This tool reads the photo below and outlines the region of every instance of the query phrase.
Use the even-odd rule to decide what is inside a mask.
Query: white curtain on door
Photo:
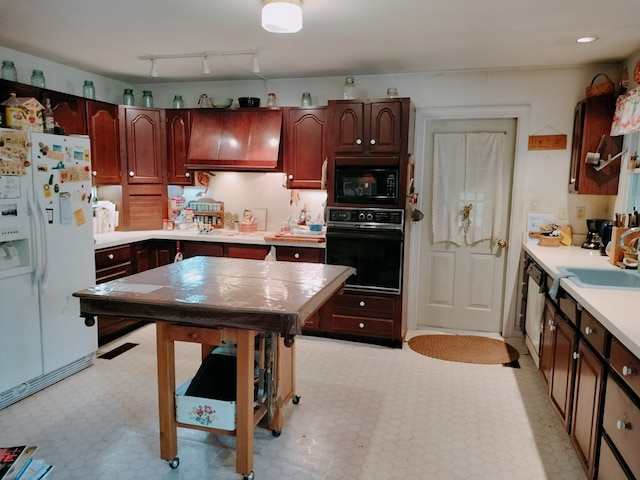
[[[502,197],[502,173],[504,133],[486,133],[450,133],[434,135],[434,151],[432,201],[432,222],[433,242],[452,242],[458,245],[470,245],[483,240],[495,241],[501,237]]]

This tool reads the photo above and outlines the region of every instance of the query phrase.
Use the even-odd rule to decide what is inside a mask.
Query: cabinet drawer
[[[131,256],[130,245],[125,245],[116,247],[97,250],[95,253],[96,270],[126,262],[131,260]]]
[[[636,394],[636,395],[640,396],[640,360],[623,346],[617,339],[613,338],[612,337],[610,357],[610,365]],[[640,430],[640,423],[638,427]]]
[[[370,317],[384,319],[393,319],[395,311],[395,299],[391,297],[372,296],[343,293],[345,294],[333,296],[335,313],[361,317]]]
[[[560,288],[558,296],[558,303],[560,311],[569,319],[574,326],[578,325],[577,324],[577,303],[568,293],[561,289]]]
[[[324,249],[318,248],[306,248],[292,247],[278,246],[276,249],[276,254],[277,260],[284,261],[319,263],[324,263]]]
[[[388,337],[393,335],[393,321],[389,320],[377,319],[345,315],[340,315],[334,314],[332,317],[332,331],[339,333],[347,333],[356,334],[364,336],[383,336]]]
[[[610,375],[607,383],[603,422],[604,431],[608,434],[614,445],[636,478],[640,478],[640,455],[638,455],[638,445],[640,445],[640,409],[622,389]]]
[[[127,262],[115,266],[101,269],[96,271],[96,283],[102,283],[131,275],[133,271],[131,262]]]
[[[604,327],[586,310],[583,309],[581,316],[581,333],[584,339],[599,353],[603,356],[605,355],[605,350],[608,333]]]
[[[603,437],[600,450],[598,473],[598,480],[628,480],[628,478],[622,467],[616,458],[605,438]]]

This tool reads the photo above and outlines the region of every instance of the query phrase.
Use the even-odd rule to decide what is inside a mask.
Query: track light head
[[[151,68],[149,74],[149,76],[154,78],[157,77],[158,77],[157,65],[157,61],[155,58],[151,58]]]
[[[202,60],[202,74],[205,75],[209,75],[211,72],[208,63],[208,57],[206,54]]]
[[[255,74],[259,74],[260,72],[260,67],[258,63],[258,61],[257,54],[255,53],[253,54],[252,63],[252,67],[251,72]]]

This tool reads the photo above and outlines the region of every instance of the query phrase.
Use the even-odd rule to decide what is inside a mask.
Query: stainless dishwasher
[[[526,267],[527,279],[527,297],[525,327],[525,343],[537,368],[539,368],[539,353],[545,301],[546,283],[546,272],[538,265],[533,261]]]

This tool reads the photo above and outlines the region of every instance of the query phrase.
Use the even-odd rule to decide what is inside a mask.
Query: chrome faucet
[[[634,227],[629,229],[622,233],[619,239],[619,243],[618,246],[621,247],[625,247],[624,239],[631,234],[638,232],[640,232],[640,227]]]

